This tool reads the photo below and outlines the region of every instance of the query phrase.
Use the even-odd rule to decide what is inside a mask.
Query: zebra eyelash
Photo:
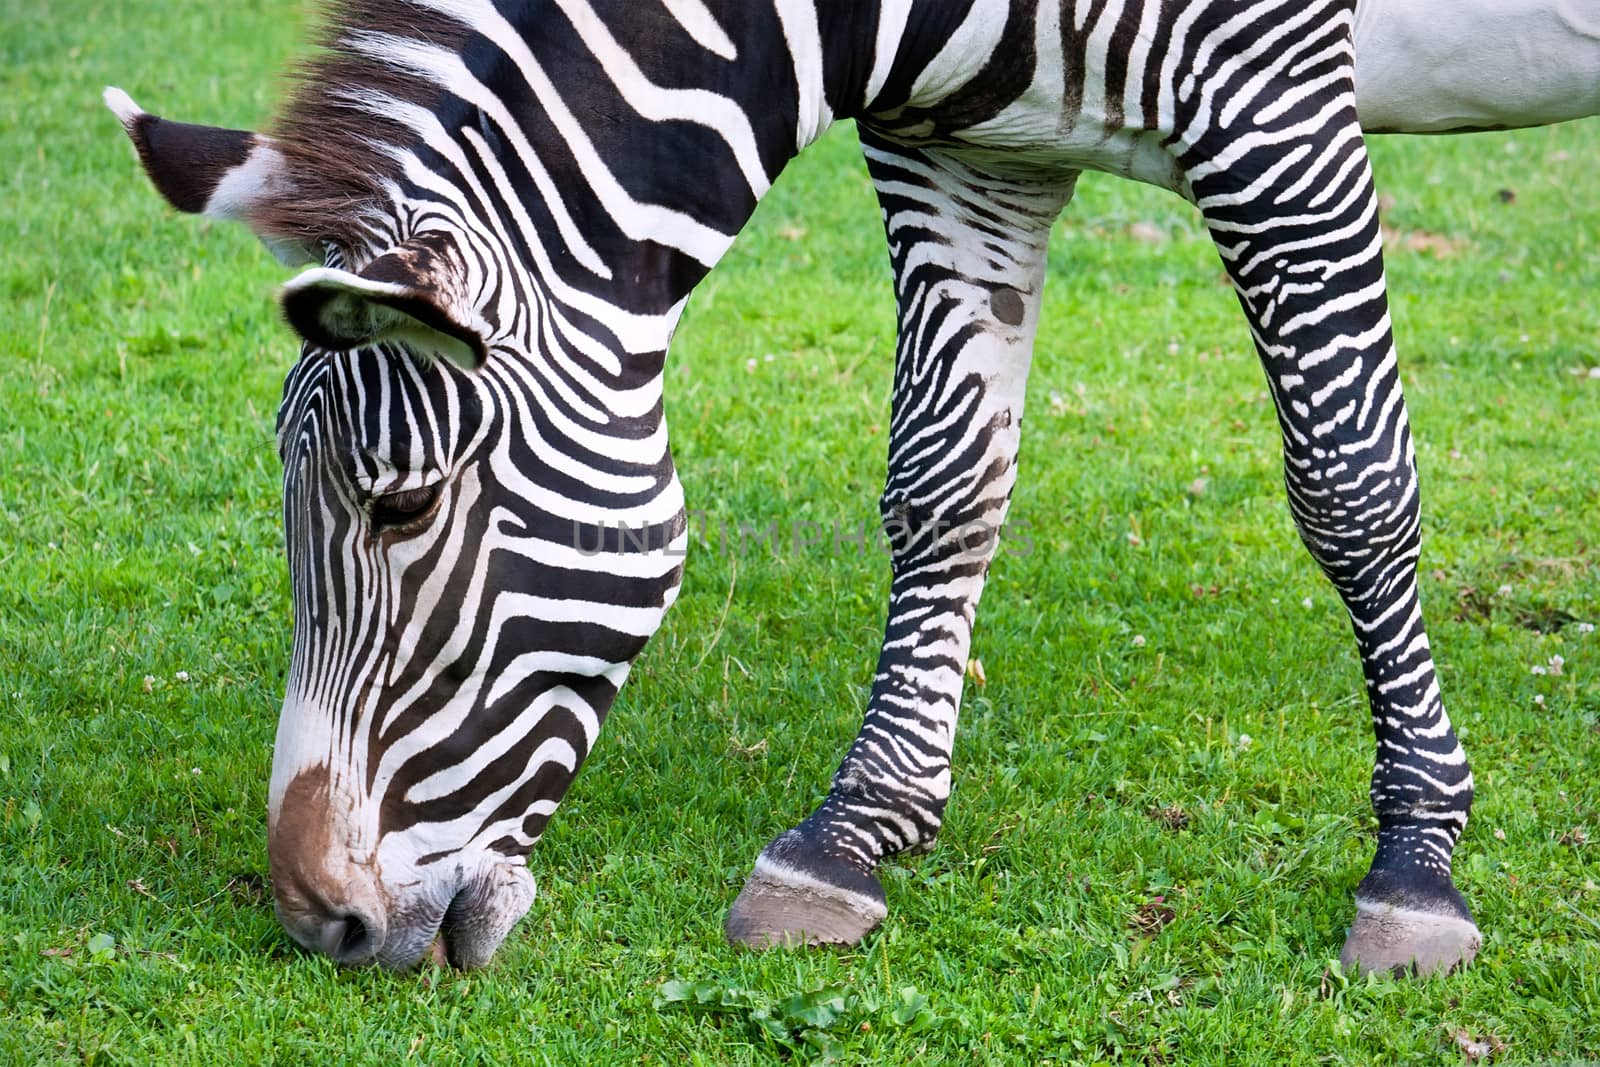
[[[419,532],[437,512],[444,495],[443,484],[438,482],[427,485],[396,490],[371,496],[366,503],[366,508],[374,533],[399,534]]]

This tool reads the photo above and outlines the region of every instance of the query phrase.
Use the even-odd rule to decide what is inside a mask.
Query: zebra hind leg
[[[725,923],[728,940],[759,948],[776,945],[857,943],[886,916],[886,901],[874,869],[889,854],[931,848],[950,792],[950,758],[974,615],[1014,482],[1023,393],[1036,325],[1049,228],[1070,194],[1075,173],[1045,184],[995,181],[941,155],[892,147],[863,129],[862,138],[885,219],[899,314],[887,481],[880,507],[891,550],[892,578],[886,633],[864,721],[820,808],[764,849]]]
[[[1472,777],[1443,705],[1419,603],[1416,568],[1420,545],[1420,508],[1412,442],[1394,353],[1370,168],[1347,88],[1345,102],[1270,85],[1261,106],[1234,109],[1243,128],[1207,131],[1179,156],[1252,329],[1280,418],[1289,504],[1303,541],[1339,594],[1351,618],[1364,671],[1377,747],[1370,794],[1378,823],[1376,857],[1356,891],[1357,914],[1340,957],[1355,971],[1439,973],[1471,962],[1482,940],[1451,875],[1452,850],[1465,826],[1472,797]],[[1328,116],[1320,127],[1307,118]]]

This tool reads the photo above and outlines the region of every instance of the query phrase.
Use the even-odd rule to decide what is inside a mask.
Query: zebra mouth
[[[476,969],[487,964],[512,928],[531,906],[535,893],[533,878],[524,866],[496,865],[470,881],[457,892],[446,908],[436,934],[423,955],[437,964],[463,970]]]
[[[443,904],[436,902],[431,906],[411,913],[396,924],[402,933],[385,946],[379,957],[385,966],[398,971],[410,971],[430,967],[460,970],[468,969],[474,964],[463,962],[459,949],[470,940],[465,935],[462,927],[468,905],[463,902],[470,892],[470,885],[459,890]]]

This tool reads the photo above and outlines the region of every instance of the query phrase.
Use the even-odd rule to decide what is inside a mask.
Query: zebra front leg
[[[1071,191],[1075,173],[1042,184],[994,181],[938,154],[894,148],[863,130],[862,138],[885,219],[899,314],[887,481],[880,507],[891,551],[892,580],[885,637],[862,727],[818,810],[765,847],[726,921],[727,938],[748,945],[855,943],[886,915],[885,893],[873,871],[887,855],[932,846],[951,789],[950,759],[974,616],[1014,481],[1024,389],[1036,325],[1049,228]]]
[[[1181,149],[1180,161],[1247,314],[1277,408],[1283,441],[1288,502],[1303,540],[1341,597],[1353,621],[1378,745],[1370,795],[1379,825],[1375,860],[1356,892],[1357,915],[1341,955],[1346,966],[1366,971],[1445,972],[1472,960],[1482,939],[1450,875],[1453,848],[1465,826],[1472,797],[1472,777],[1443,706],[1418,599],[1419,499],[1413,451],[1391,335],[1374,192],[1346,76],[1334,91],[1308,93],[1290,84],[1268,86],[1252,104],[1216,101],[1216,115],[1237,117],[1239,128],[1203,130]],[[1328,40],[1306,43],[1309,66]],[[1297,84],[1316,84],[1317,68]],[[1286,53],[1286,68],[1302,60]]]

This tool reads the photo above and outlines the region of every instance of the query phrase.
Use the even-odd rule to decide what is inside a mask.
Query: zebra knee
[[[898,568],[913,564],[971,561],[985,563],[994,555],[1000,531],[995,508],[947,510],[915,501],[905,496],[886,494],[880,502],[882,528],[894,565]]]
[[[1363,596],[1376,589],[1393,589],[1396,569],[1409,574],[1420,548],[1420,502],[1416,472],[1408,460],[1389,465],[1372,464],[1357,468],[1322,455],[1300,463],[1292,453],[1286,453],[1286,482],[1292,515],[1302,543],[1328,576],[1345,594]]]

